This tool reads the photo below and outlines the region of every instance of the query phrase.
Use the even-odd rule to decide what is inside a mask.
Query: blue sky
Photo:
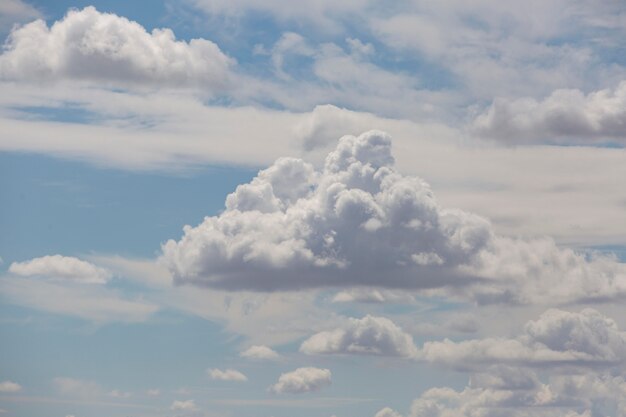
[[[0,196],[0,416],[132,417],[442,417],[459,416],[626,417],[626,316],[623,304],[626,293],[626,70],[623,57],[626,7],[615,1],[557,0],[524,2],[405,1],[389,4],[371,0],[293,2],[281,0],[189,0],[85,2],[5,0],[0,6]]]

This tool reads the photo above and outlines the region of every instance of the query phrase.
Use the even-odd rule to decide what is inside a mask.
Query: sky
[[[329,1],[245,0],[66,1],[0,0],[0,357],[0,416],[20,417],[626,417],[626,54],[626,5],[614,0],[476,0]]]

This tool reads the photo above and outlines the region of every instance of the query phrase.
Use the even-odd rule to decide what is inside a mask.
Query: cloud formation
[[[48,27],[43,20],[38,20],[12,30],[0,59],[0,78],[7,80],[23,80],[37,82],[64,80],[89,80],[124,86],[140,85],[176,87],[205,87],[207,91],[218,90],[226,85],[232,60],[223,53],[216,44],[205,39],[193,39],[189,42],[177,41],[171,29],[154,29],[150,34],[140,24],[110,13],[101,13],[91,6],[80,10],[70,10],[65,17]]]
[[[12,381],[7,380],[5,381],[0,382],[0,393],[11,393],[18,392],[22,390],[22,386],[19,384]]]
[[[417,351],[411,336],[387,318],[368,315],[361,319],[350,318],[345,326],[331,331],[320,332],[310,337],[301,344],[300,351],[307,354],[353,354],[402,357],[412,357],[416,355]]]
[[[489,338],[456,342],[447,339],[441,342],[426,342],[418,355],[420,359],[457,369],[478,369],[490,364],[496,363],[532,367],[555,367],[607,368],[623,365],[626,361],[626,332],[620,331],[614,320],[588,307],[579,313],[553,309],[548,310],[536,320],[527,323],[522,334],[515,338]]]
[[[242,373],[236,370],[232,369],[221,370],[219,369],[209,369],[208,373],[212,379],[216,380],[227,381],[244,382],[249,379]]]
[[[277,359],[281,356],[277,352],[270,348],[264,345],[253,345],[248,348],[240,353],[240,356],[246,358],[250,359],[271,360]]]
[[[474,121],[472,130],[475,135],[490,138],[509,143],[577,143],[582,144],[609,143],[626,144],[626,82],[622,81],[615,89],[605,89],[585,94],[577,89],[563,89],[555,91],[543,100],[536,100],[531,97],[511,99],[496,99],[489,108]]]
[[[280,375],[278,382],[270,387],[269,391],[279,394],[286,393],[296,394],[317,391],[326,386],[331,385],[331,370],[311,367],[302,367],[290,372],[284,373]]]
[[[464,211],[440,207],[428,185],[420,178],[402,175],[394,169],[390,137],[379,131],[370,131],[357,136],[343,136],[335,150],[329,153],[321,172],[299,158],[280,158],[270,167],[261,171],[250,183],[240,185],[226,200],[226,209],[218,216],[207,217],[196,227],[186,226],[180,241],[170,240],[163,245],[161,261],[171,272],[176,283],[234,290],[272,291],[330,286],[354,287],[407,288],[468,299],[481,304],[498,303],[525,304],[617,299],[626,295],[626,266],[610,256],[589,255],[558,247],[552,239],[514,239],[496,235],[487,219]]]
[[[15,262],[10,265],[9,272],[20,276],[27,277],[38,276],[47,278],[52,280],[91,284],[104,284],[111,278],[112,274],[107,270],[77,258],[58,255],[49,255],[22,262]]]

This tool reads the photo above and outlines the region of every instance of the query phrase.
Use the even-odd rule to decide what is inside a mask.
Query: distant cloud
[[[207,371],[211,378],[215,380],[229,381],[244,382],[249,379],[242,373],[236,370],[230,369],[223,370],[217,369],[210,369]]]
[[[58,255],[50,255],[21,262],[15,262],[10,265],[9,272],[21,276],[39,276],[55,280],[62,281],[66,280],[72,282],[90,284],[105,284],[111,277],[111,272],[87,262],[74,257],[69,257]]]
[[[196,411],[199,409],[196,405],[194,400],[175,400],[170,407],[171,410],[176,411]]]
[[[316,391],[331,384],[331,377],[332,375],[330,370],[311,367],[303,367],[290,372],[281,374],[277,383],[273,385],[269,388],[270,391],[278,394],[287,393],[295,394]]]
[[[389,303],[410,304],[415,302],[415,298],[409,293],[402,291],[397,291],[372,288],[354,288],[348,290],[342,291],[338,293],[333,297],[332,301],[336,303],[345,303],[349,302],[366,303]]]
[[[561,367],[608,368],[626,363],[626,332],[620,331],[614,321],[595,310],[589,308],[577,313],[555,309],[551,309],[542,314],[537,320],[528,322],[524,327],[524,331],[518,338],[489,338],[456,342],[447,339],[441,342],[426,342],[418,357],[423,360],[458,369],[479,369],[492,364],[505,364],[534,367]]]
[[[41,19],[15,29],[10,35],[0,58],[0,78],[11,80],[22,80],[39,82],[68,79],[96,81],[125,86],[205,87],[207,91],[220,89],[226,85],[230,66],[234,61],[222,53],[217,45],[205,39],[194,39],[188,42],[176,40],[171,29],[154,29],[150,34],[140,24],[110,13],[101,13],[91,6],[80,10],[70,10],[65,17],[50,27]]]
[[[578,89],[557,90],[544,99],[539,101],[529,97],[513,99],[496,99],[487,110],[476,118],[471,128],[475,135],[490,138],[506,143],[528,144],[545,143],[583,144],[610,143],[626,145],[626,85],[626,81],[622,81],[614,90],[606,89],[593,92],[586,95]]]
[[[22,390],[22,386],[19,384],[12,381],[7,380],[5,381],[0,382],[0,392],[3,393],[11,393],[18,392]]]
[[[353,354],[387,356],[410,357],[416,356],[417,350],[411,336],[403,331],[389,319],[382,317],[374,317],[369,315],[361,319],[350,319],[345,326],[331,331],[323,331],[312,336],[302,343],[299,351],[309,354]]]
[[[254,345],[240,353],[241,357],[252,359],[259,359],[270,360],[277,359],[281,356],[269,347],[262,345]]]

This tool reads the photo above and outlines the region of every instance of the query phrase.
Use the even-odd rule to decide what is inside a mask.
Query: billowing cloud
[[[489,338],[456,342],[447,339],[441,342],[427,342],[418,355],[421,359],[458,369],[476,369],[495,363],[535,367],[559,366],[564,367],[601,368],[620,366],[626,362],[626,332],[620,331],[614,321],[595,310],[588,308],[579,313],[553,309],[548,310],[536,320],[527,323],[522,334],[515,338]]]
[[[417,353],[412,337],[389,319],[382,317],[368,316],[361,319],[349,319],[345,326],[331,331],[320,332],[305,340],[300,347],[300,351],[309,354],[356,354],[385,356],[412,357]]]
[[[316,391],[331,384],[331,377],[332,375],[330,370],[311,367],[302,367],[291,372],[283,373],[279,378],[278,382],[269,388],[270,391],[278,394],[285,393],[302,393]]]
[[[39,276],[54,280],[65,281],[65,280],[78,283],[95,284],[105,284],[111,277],[111,272],[90,263],[74,257],[69,257],[58,255],[49,255],[22,262],[15,262],[10,265],[9,272],[23,277]]]
[[[141,85],[179,87],[204,87],[209,91],[224,87],[227,82],[229,69],[233,61],[222,53],[217,45],[205,39],[193,39],[189,42],[177,41],[171,29],[154,29],[150,34],[139,24],[114,14],[98,12],[94,7],[87,7],[81,10],[70,10],[65,17],[48,27],[43,20],[38,20],[15,29],[11,32],[0,60],[0,77],[9,80],[24,80],[37,82],[63,80],[89,80],[125,86]]]
[[[394,169],[390,137],[380,131],[370,131],[358,136],[344,136],[326,158],[322,171],[299,159],[282,158],[256,176],[250,183],[240,185],[226,200],[226,208],[220,215],[208,217],[197,227],[185,226],[183,237],[178,241],[170,240],[163,245],[161,261],[171,272],[176,283],[234,290],[246,289],[264,291],[330,286],[429,289],[445,288],[444,293],[482,303],[510,303],[523,304],[615,299],[626,295],[626,267],[609,256],[587,255],[558,247],[552,239],[514,239],[496,235],[487,219],[464,211],[440,207],[428,185],[420,178],[402,175]]]
[[[248,348],[240,353],[240,356],[246,358],[253,359],[270,360],[277,359],[281,356],[277,352],[270,348],[264,345],[253,345]]]
[[[216,380],[227,381],[244,382],[249,379],[242,373],[236,370],[232,369],[221,370],[219,369],[209,369],[207,372],[212,379]]]
[[[593,92],[586,95],[578,89],[557,90],[544,99],[539,101],[532,98],[496,99],[490,107],[473,122],[472,130],[476,135],[510,143],[568,143],[591,144],[606,142],[626,145],[626,82],[622,81],[614,90],[606,89]]]
[[[11,393],[18,392],[22,390],[22,386],[19,384],[12,381],[7,380],[5,381],[0,382],[0,393]]]

